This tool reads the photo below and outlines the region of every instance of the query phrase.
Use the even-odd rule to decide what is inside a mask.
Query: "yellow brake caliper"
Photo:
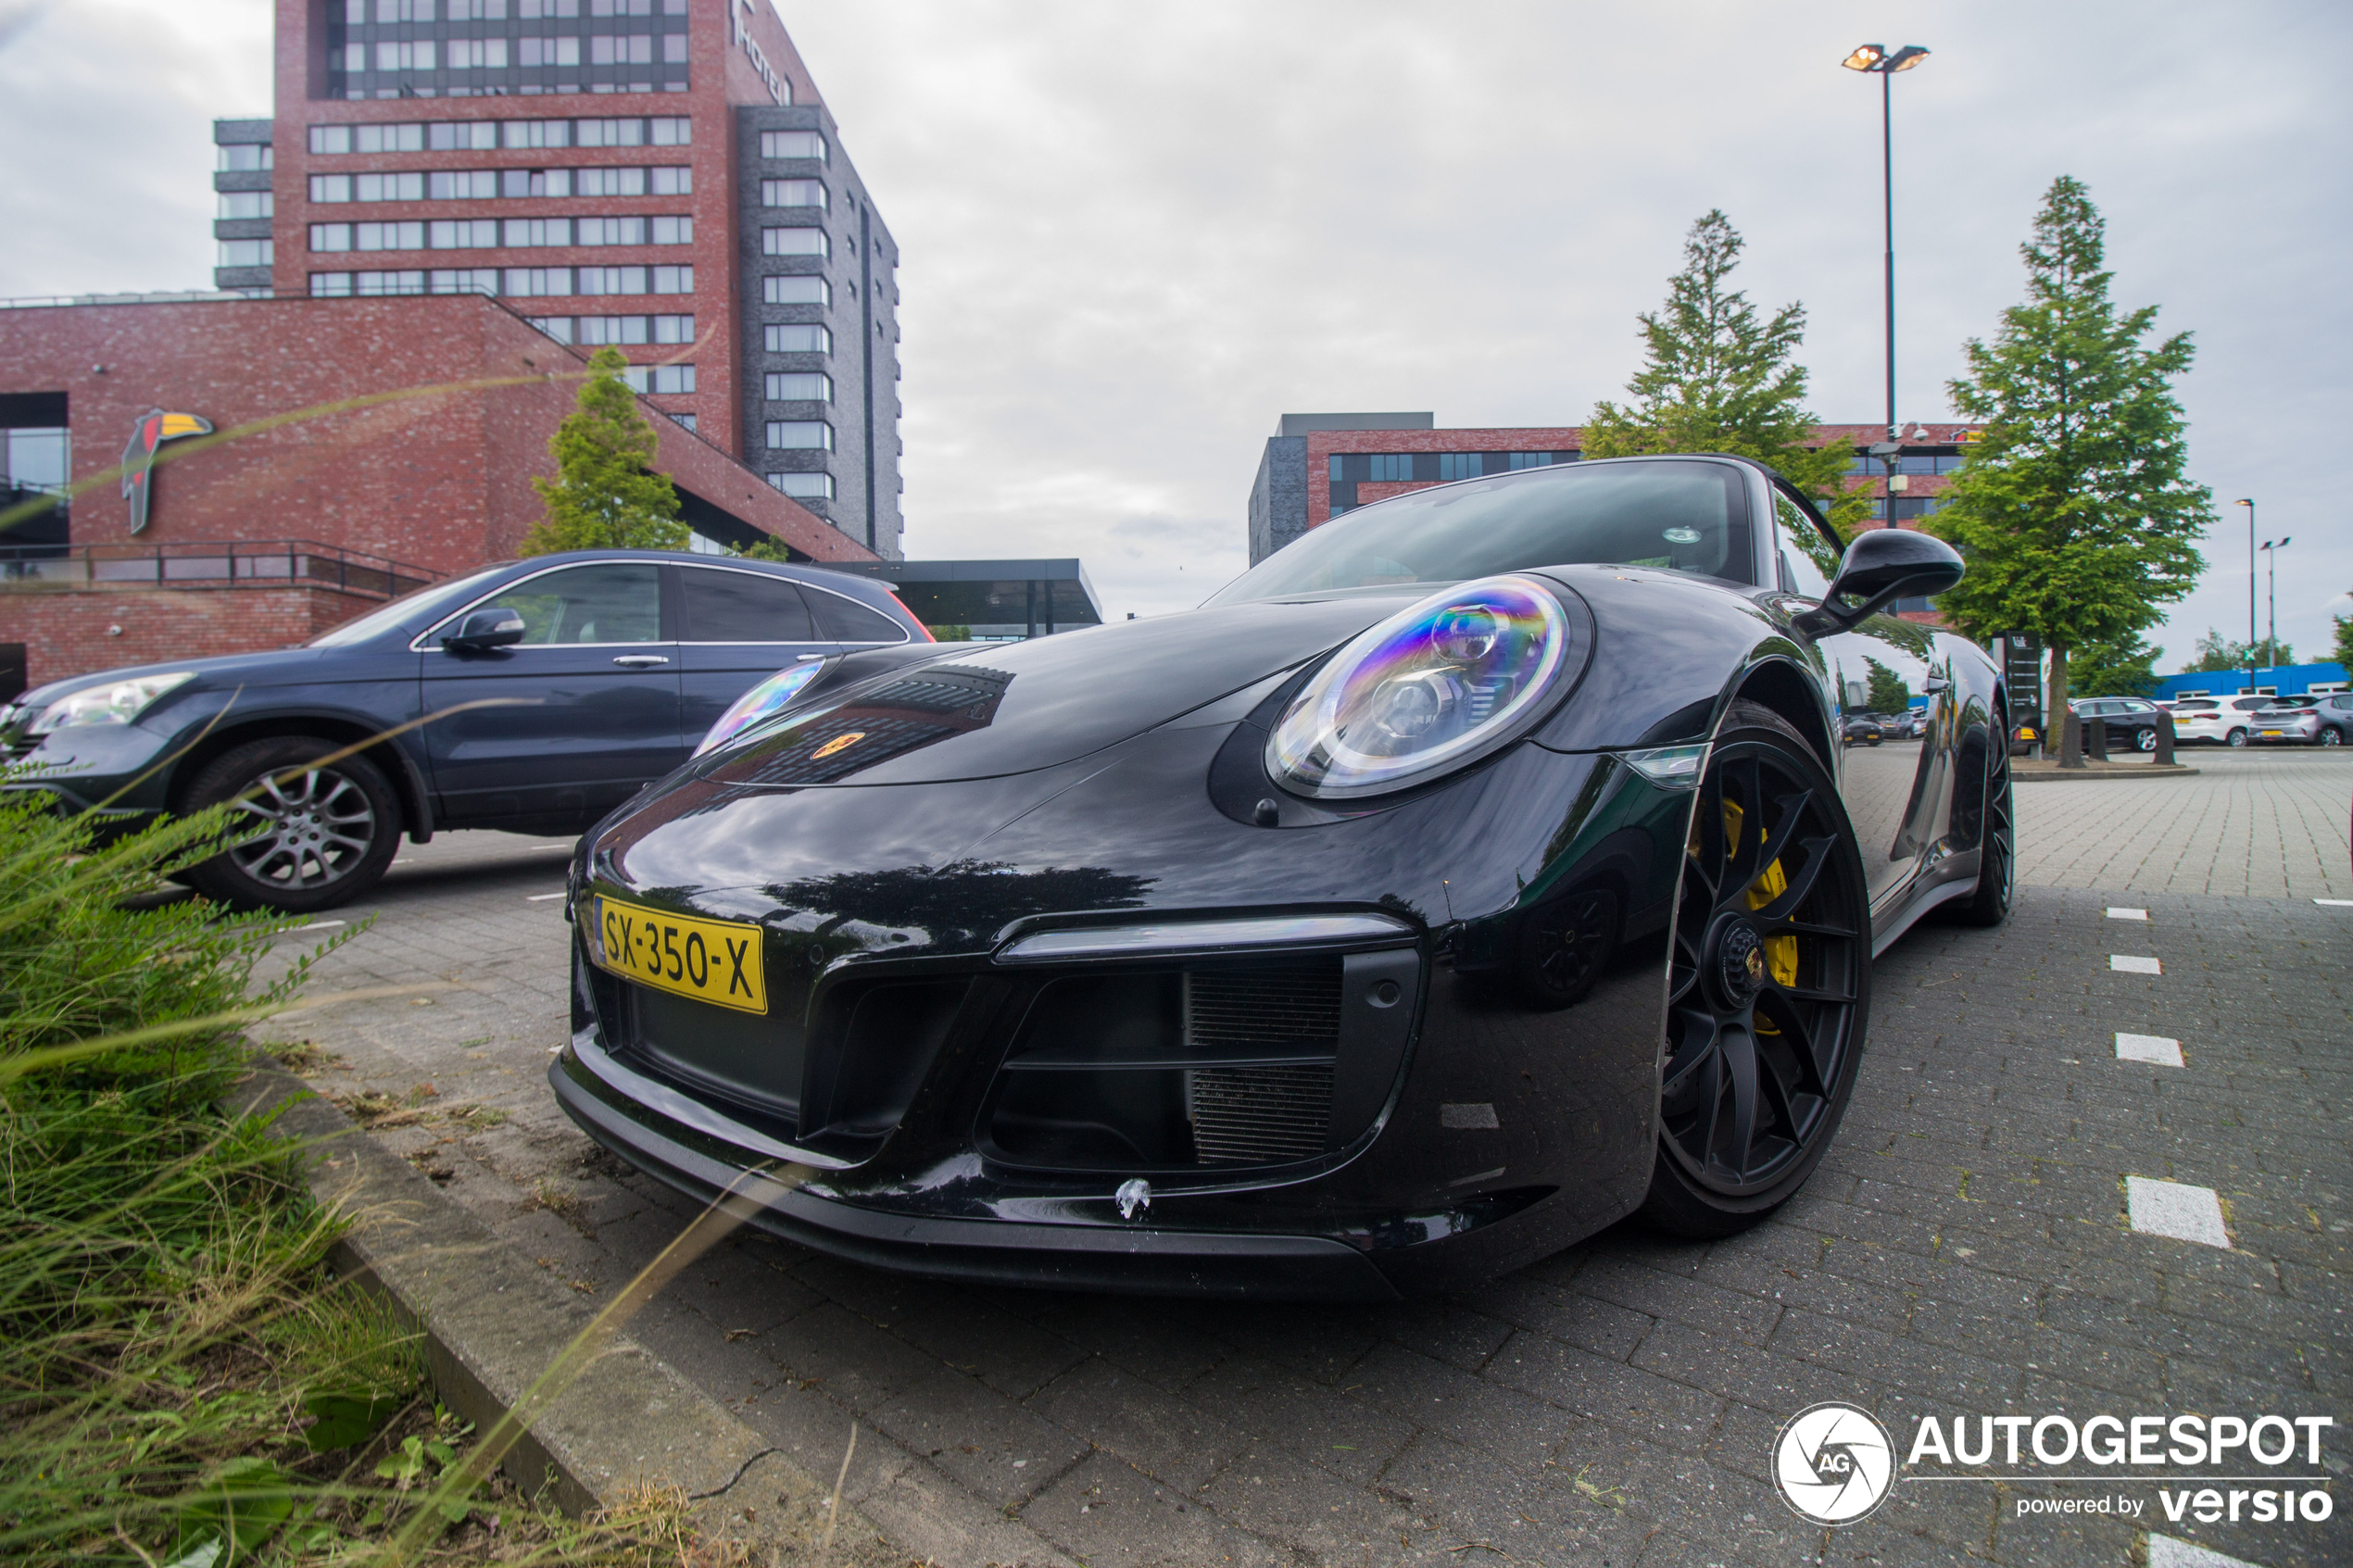
[[[1796,985],[1798,967],[1798,940],[1793,934],[1764,938],[1762,946],[1768,967],[1776,982],[1785,987]],[[1752,883],[1744,897],[1748,908],[1753,910],[1764,908],[1787,890],[1788,883],[1777,854]],[[1722,803],[1728,858],[1737,854],[1745,814],[1739,805],[1728,799]],[[1760,1033],[1779,1033],[1761,1016],[1756,1025]]]

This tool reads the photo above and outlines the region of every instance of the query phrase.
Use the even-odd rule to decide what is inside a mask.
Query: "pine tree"
[[[1718,209],[1695,221],[1685,242],[1686,269],[1670,279],[1668,299],[1661,311],[1639,315],[1647,360],[1628,383],[1629,404],[1597,403],[1583,431],[1583,455],[1589,458],[1667,452],[1720,452],[1753,458],[1774,468],[1818,504],[1843,537],[1850,536],[1869,513],[1868,495],[1847,495],[1843,483],[1853,455],[1845,447],[1815,445],[1815,416],[1804,408],[1808,372],[1792,359],[1805,334],[1804,305],[1792,302],[1763,321],[1744,293],[1726,286],[1745,243]],[[1832,573],[1838,565],[1833,553],[1806,528],[1792,533]]]
[[[1894,670],[1875,659],[1865,656],[1868,682],[1866,706],[1869,711],[1883,714],[1900,714],[1909,709],[1911,695],[1905,682]]]
[[[2192,363],[2193,346],[2186,332],[2145,347],[2158,307],[2120,314],[2109,296],[2110,273],[2104,270],[2104,222],[2082,183],[2063,175],[2051,185],[2022,253],[2028,270],[2028,299],[2005,310],[1994,341],[1967,343],[1968,373],[1948,384],[1955,408],[1988,425],[1930,525],[1968,557],[1968,576],[1937,598],[1946,622],[1980,640],[2013,631],[2035,633],[2051,651],[2047,715],[2053,734],[2064,733],[2070,652],[2097,645],[2122,646],[2163,619],[2161,607],[2188,594],[2204,564],[2194,543],[2213,520],[2208,488],[2185,482],[2184,417],[2169,383]]]
[[[573,411],[563,420],[548,444],[559,470],[554,480],[535,476],[533,483],[546,504],[546,517],[532,527],[518,550],[525,557],[574,549],[605,548],[685,549],[691,531],[678,517],[680,502],[671,478],[648,467],[657,453],[657,436],[622,375],[628,362],[618,349],[607,346],[593,355]]]
[[[2121,644],[2087,644],[2070,652],[2069,676],[2070,686],[2089,696],[2119,696],[2146,697],[2155,695],[2159,680],[2154,666],[2160,650],[2135,633]]]
[[[2332,616],[2334,641],[2334,661],[2353,671],[2353,618]]]

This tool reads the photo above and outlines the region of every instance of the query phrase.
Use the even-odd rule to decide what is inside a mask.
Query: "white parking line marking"
[[[2107,919],[2146,922],[2149,917],[2146,909],[2110,907],[2106,909]]]
[[[565,892],[558,892],[527,897],[525,901],[544,901],[561,898],[567,896]]]
[[[2147,1538],[2147,1568],[2257,1568],[2254,1564],[2186,1541],[2151,1532]]]
[[[2121,955],[2110,955],[2109,967],[2114,972],[2147,974],[2161,974],[2161,961],[2155,958]]]
[[[2178,1040],[2160,1036],[2120,1032],[2115,1035],[2115,1050],[2117,1059],[2179,1068],[2185,1066]]]
[[[2132,1229],[2141,1232],[2228,1249],[2231,1245],[2221,1213],[2218,1192],[2208,1187],[2132,1176],[2127,1177],[2128,1211]]]
[[[2353,899],[2320,898],[2315,897],[2312,901],[2317,905],[2326,907],[2343,907],[2353,908]]]
[[[303,932],[323,930],[342,927],[349,923],[343,920],[331,920],[321,922],[312,922],[301,926],[290,928],[284,935],[294,935]]]

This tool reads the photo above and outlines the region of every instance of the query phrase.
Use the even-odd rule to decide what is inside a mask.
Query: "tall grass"
[[[438,1561],[673,1562],[688,1547],[673,1503],[656,1498],[621,1520],[576,1527],[534,1507],[467,1454],[469,1432],[431,1402],[420,1347],[378,1302],[333,1278],[324,1258],[346,1221],[312,1202],[295,1146],[271,1134],[271,1112],[234,1119],[219,1108],[248,1060],[243,1025],[292,999],[330,940],[260,984],[256,967],[296,920],[151,897],[165,873],[209,853],[230,828],[222,809],[163,824],[101,847],[84,822],[51,816],[36,791],[0,791],[0,1561],[38,1565],[113,1562],[153,1568],[234,1568],[243,1563],[413,1562],[425,1549]]]

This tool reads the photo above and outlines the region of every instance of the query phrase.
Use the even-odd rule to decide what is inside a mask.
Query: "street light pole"
[[[2257,595],[2256,573],[2257,558],[2255,501],[2250,497],[2234,500],[2233,505],[2246,508],[2248,512],[2250,580],[2249,636],[2247,643],[2247,695],[2253,696],[2255,683],[2255,648],[2257,637]]]
[[[1895,320],[1892,178],[1892,74],[1915,68],[1930,52],[1924,47],[1907,44],[1891,53],[1879,44],[1859,44],[1842,63],[1847,69],[1881,75],[1882,89],[1883,215],[1884,235],[1884,310],[1887,439],[1894,441],[1897,433],[1894,324]],[[1894,463],[1890,463],[1886,523],[1894,525]]]
[[[2267,656],[2274,659],[2273,670],[2280,670],[2276,626],[2276,554],[2291,543],[2291,536],[2284,536],[2276,542],[2266,542],[2260,546],[2267,558]]]

